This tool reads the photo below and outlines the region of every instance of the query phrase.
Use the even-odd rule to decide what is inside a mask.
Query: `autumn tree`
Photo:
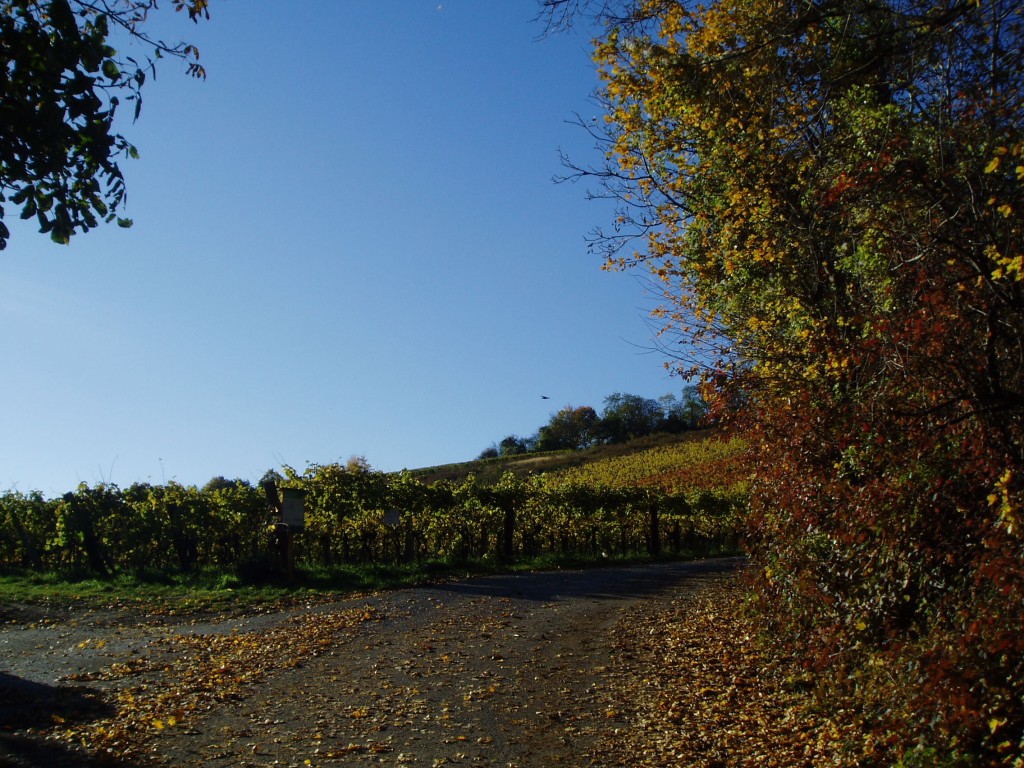
[[[494,444],[492,444],[480,452],[477,457],[478,461],[498,458],[500,454],[498,446]]]
[[[605,397],[604,404],[596,434],[602,441],[610,443],[621,443],[633,439],[646,436],[658,431],[662,425],[664,416],[662,408],[656,400],[630,394],[614,393]]]
[[[1024,8],[1015,0],[718,0],[701,6],[675,0],[588,3],[606,25],[596,46],[604,119],[586,123],[608,162],[592,169],[571,164],[571,175],[598,181],[595,193],[619,201],[617,219],[593,239],[612,269],[645,268],[662,288],[662,338],[683,338],[696,353],[678,366],[715,386],[715,406],[740,397],[756,478],[750,523],[762,609],[772,628],[847,692],[856,692],[880,738],[896,752],[953,760],[966,753],[1009,766],[1024,750],[1024,554],[1021,519],[1024,496],[1024,150]],[[581,3],[549,0],[542,4],[559,24]]]
[[[536,440],[532,438],[525,438],[513,434],[507,436],[500,441],[498,445],[498,455],[503,456],[513,456],[529,452],[535,449]]]
[[[40,230],[57,243],[67,243],[74,234],[92,229],[102,221],[130,227],[131,221],[118,215],[125,202],[125,185],[118,159],[138,156],[135,148],[114,126],[121,98],[132,105],[137,119],[142,105],[142,90],[147,78],[155,75],[155,61],[166,56],[186,61],[189,76],[205,77],[196,47],[186,43],[170,45],[149,35],[144,25],[158,0],[0,0],[0,250],[5,248],[11,232],[3,221],[9,213],[6,203],[21,208],[20,218],[37,220]],[[172,0],[175,11],[186,12],[193,22],[208,17],[208,0]],[[119,51],[112,45],[133,40],[147,53],[144,62]]]
[[[681,398],[677,398],[674,394],[666,394],[657,400],[664,415],[663,430],[672,433],[695,429],[705,425],[708,417],[708,406],[700,392],[698,386],[690,384],[684,388]]]
[[[574,407],[569,404],[552,415],[548,423],[539,429],[535,449],[539,451],[562,450],[579,450],[590,446],[595,440],[595,431],[598,424],[598,416],[591,406]]]

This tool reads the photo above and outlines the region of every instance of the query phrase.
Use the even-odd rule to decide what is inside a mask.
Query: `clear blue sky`
[[[601,272],[598,257],[586,253],[585,234],[611,217],[607,205],[586,201],[582,185],[554,184],[560,147],[581,160],[597,159],[590,139],[567,121],[598,113],[590,97],[596,83],[586,32],[541,40],[534,0],[300,0],[214,0],[211,20],[194,27],[167,4],[154,20],[166,37],[197,42],[209,80],[190,81],[177,61],[165,61],[145,90],[141,119],[123,126],[142,158],[124,163],[133,229],[100,228],[61,247],[17,221],[8,250],[0,254],[0,312],[5,362],[0,382],[0,487],[57,495],[83,482],[203,484],[215,474],[257,480],[269,468],[336,462],[358,454],[385,471],[471,459],[508,434],[530,435],[564,404],[595,406],[616,390],[654,398],[684,388],[650,349],[649,298],[635,277]]]

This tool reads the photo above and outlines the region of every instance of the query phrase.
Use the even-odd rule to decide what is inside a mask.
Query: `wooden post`
[[[649,553],[653,556],[657,557],[661,554],[661,550],[658,509],[656,501],[652,498],[648,498],[649,510],[650,537],[649,540]]]
[[[93,514],[87,507],[84,511],[78,500],[73,493],[68,492],[63,495],[63,500],[69,505],[73,522],[72,525],[75,530],[82,535],[82,544],[87,556],[91,568],[105,578],[109,578],[113,567],[95,531]]]
[[[403,559],[401,522],[401,512],[396,508],[389,508],[384,511],[384,524],[391,532],[389,538],[394,549],[394,563],[400,563]],[[385,559],[387,559],[387,554],[385,551]]]
[[[295,558],[295,535],[305,529],[305,498],[307,493],[304,489],[290,488],[282,488],[281,511],[282,520],[287,528],[286,538],[287,546],[287,570],[289,581],[294,580]]]
[[[271,510],[280,515],[281,509],[281,501],[274,480],[268,480],[261,483],[263,489],[266,497],[268,506]]]
[[[503,550],[502,554],[504,562],[512,562],[515,558],[514,534],[515,530],[515,508],[513,500],[506,500],[504,512],[503,531]]]
[[[281,489],[280,495],[274,481],[269,480],[262,483],[269,507],[279,515],[279,520],[274,526],[274,530],[277,548],[289,580],[294,580],[294,534],[304,529],[304,500],[307,492],[303,489],[289,488]]]

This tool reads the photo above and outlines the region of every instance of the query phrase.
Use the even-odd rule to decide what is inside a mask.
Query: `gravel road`
[[[615,652],[616,625],[640,605],[654,611],[739,566],[736,558],[695,562],[495,576],[358,597],[279,612],[243,615],[199,623],[99,613],[31,617],[23,611],[0,627],[0,766],[119,765],[222,766],[462,765],[516,767],[605,765],[593,749],[624,727],[616,687],[603,674]],[[67,734],[76,727],[95,734],[97,721],[111,728],[150,701],[156,713],[123,729],[134,748],[129,759],[84,753]],[[184,689],[197,687],[196,680],[212,681],[205,700],[186,699]],[[201,656],[194,649],[216,641],[218,650]],[[157,707],[177,707],[181,714],[161,714]],[[321,638],[315,645],[303,645],[306,634]]]

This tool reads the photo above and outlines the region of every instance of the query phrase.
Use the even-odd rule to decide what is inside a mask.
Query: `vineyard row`
[[[650,487],[614,487],[542,476],[523,478],[508,474],[497,485],[483,486],[474,479],[425,485],[407,473],[391,474],[332,465],[312,467],[301,475],[287,468],[281,485],[305,491],[305,528],[292,537],[295,562],[304,566],[493,558],[505,560],[546,555],[625,555],[643,552],[703,553],[735,548],[747,498],[742,486],[687,490]],[[123,570],[178,569],[185,571],[204,566],[231,568],[255,564],[272,568],[279,557],[280,531],[262,488],[237,481],[200,489],[193,486],[135,484],[124,490],[113,485],[83,486],[55,500],[11,491],[0,496],[0,568],[18,567],[42,571],[67,569],[88,570],[104,575]]]

